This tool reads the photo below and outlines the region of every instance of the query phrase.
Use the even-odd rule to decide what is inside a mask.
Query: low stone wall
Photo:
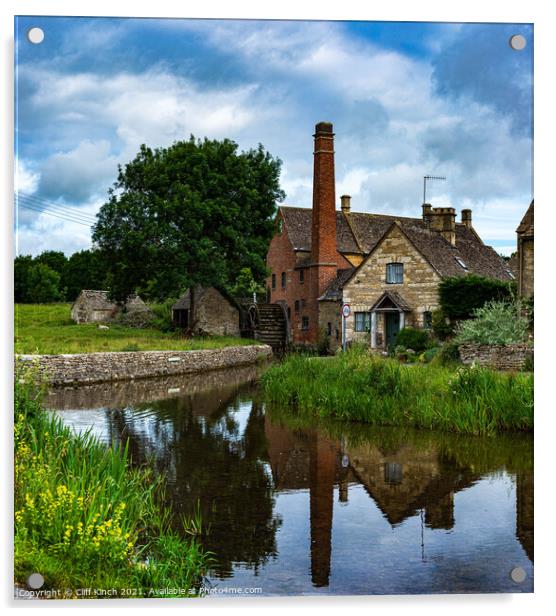
[[[464,364],[470,364],[474,363],[500,370],[522,370],[526,367],[527,359],[533,360],[533,347],[526,344],[513,344],[505,346],[497,345],[484,345],[468,343],[459,345],[459,351],[461,359]]]
[[[26,367],[36,367],[40,375],[53,385],[68,385],[85,384],[153,377],[161,377],[192,373],[252,364],[272,358],[272,348],[266,345],[250,345],[190,351],[103,352],[99,353],[64,355],[16,355],[15,362]]]

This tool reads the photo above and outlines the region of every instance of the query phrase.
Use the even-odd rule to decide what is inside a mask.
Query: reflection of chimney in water
[[[322,438],[315,432],[312,436],[310,444],[310,514],[311,536],[311,571],[313,584],[317,587],[328,586],[329,582],[331,557],[331,539],[333,508],[333,495],[337,453],[333,443]]]

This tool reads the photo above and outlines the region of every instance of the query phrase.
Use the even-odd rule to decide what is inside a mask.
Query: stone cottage
[[[532,297],[534,292],[534,200],[533,200],[516,231],[517,233],[517,259],[518,281],[518,291],[520,296],[526,298]]]
[[[172,317],[174,325],[182,329],[189,330],[196,334],[240,336],[240,311],[235,301],[225,290],[212,287],[204,287],[198,286],[193,289],[193,295],[190,288],[172,307]]]
[[[119,312],[119,307],[108,299],[108,292],[103,290],[82,290],[72,306],[71,313],[72,320],[79,324],[97,322],[108,322],[113,321]],[[126,303],[126,311],[131,312],[149,312],[149,308],[138,295],[130,297]]]
[[[419,218],[352,212],[350,196],[342,195],[340,211],[336,210],[334,166],[334,135],[331,123],[321,122],[315,126],[314,149],[313,209],[280,206],[276,219],[276,232],[269,246],[267,264],[271,272],[267,284],[270,302],[287,305],[289,337],[293,344],[315,346],[325,336],[332,351],[341,343],[341,305],[350,304],[351,312],[346,324],[347,341],[368,340],[374,348],[387,348],[395,343],[397,332],[405,326],[430,328],[433,310],[438,307],[438,284],[444,277],[461,276],[473,273],[501,280],[511,280],[513,276],[506,263],[492,248],[484,244],[472,226],[472,212],[468,208],[461,211],[461,222],[456,222],[456,210],[451,207],[434,208],[429,204],[424,204]]]

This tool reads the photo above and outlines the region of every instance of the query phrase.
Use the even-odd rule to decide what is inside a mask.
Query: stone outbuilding
[[[236,302],[225,290],[212,287],[205,287],[197,286],[192,289],[188,289],[185,293],[172,307],[172,319],[175,326],[196,334],[240,336],[240,311]]]
[[[117,304],[109,300],[107,291],[101,290],[82,290],[72,306],[71,313],[72,320],[79,324],[99,322],[112,322],[120,312],[120,310]],[[126,303],[126,311],[130,313],[143,312],[149,312],[149,308],[138,295],[130,297]]]
[[[534,201],[532,201],[517,230],[517,258],[518,280],[518,290],[520,297],[529,298],[533,296],[534,290]]]

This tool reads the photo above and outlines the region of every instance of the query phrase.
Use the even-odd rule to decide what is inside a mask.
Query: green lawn
[[[153,328],[138,329],[109,324],[109,330],[100,330],[96,324],[75,324],[70,317],[71,304],[67,303],[37,305],[19,304],[15,305],[15,352],[19,354],[67,354],[109,351],[188,350],[219,348],[227,346],[252,344],[253,340],[224,336],[186,338],[175,332],[165,333]]]

